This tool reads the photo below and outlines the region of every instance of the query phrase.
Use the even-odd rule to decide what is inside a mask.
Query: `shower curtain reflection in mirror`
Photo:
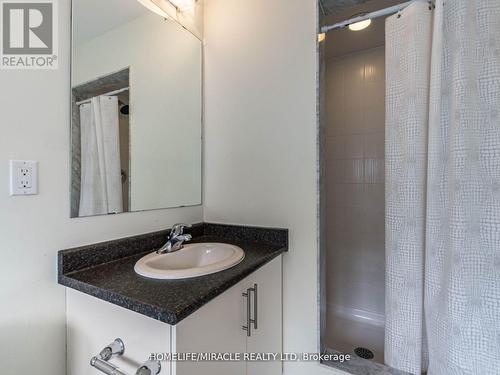
[[[122,184],[119,133],[119,106],[117,96],[104,96],[94,97],[90,101],[79,105],[81,133],[81,182],[79,216],[85,216],[123,212]]]
[[[121,213],[130,211],[130,127],[132,123],[129,109],[130,101],[130,75],[129,68],[125,68],[116,72],[92,79],[72,88],[71,160],[71,217],[80,217]]]

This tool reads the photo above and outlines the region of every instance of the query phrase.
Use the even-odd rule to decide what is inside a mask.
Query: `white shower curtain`
[[[116,96],[102,96],[92,98],[90,102],[80,105],[81,147],[81,187],[79,216],[87,216],[123,212],[119,139],[119,125],[118,100]]]
[[[387,72],[386,125],[386,321],[385,360],[388,365],[415,374],[426,372],[430,375],[500,375],[500,0],[437,0],[435,11],[431,12],[426,2],[417,2],[386,22],[386,68]]]

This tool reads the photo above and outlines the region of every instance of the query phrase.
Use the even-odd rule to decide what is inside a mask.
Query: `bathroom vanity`
[[[59,252],[59,282],[67,287],[67,318],[68,374],[81,375],[100,372],[91,367],[90,360],[116,338],[121,338],[125,347],[123,355],[115,355],[108,362],[124,373],[132,375],[154,353],[161,362],[161,375],[227,374],[232,375],[276,375],[282,372],[281,361],[257,361],[233,360],[241,353],[282,353],[282,255],[287,249],[288,235],[287,230],[245,227],[202,223],[190,229],[194,243],[223,243],[238,246],[245,252],[245,257],[240,263],[226,270],[199,277],[171,280],[161,280],[144,277],[134,272],[134,265],[145,255],[161,247],[169,232],[164,231]],[[209,361],[183,360],[188,353],[228,353],[225,361]],[[180,356],[176,362],[169,359],[176,355]]]
[[[160,375],[227,375],[279,375],[283,365],[278,361],[172,361],[169,356],[187,353],[242,353],[263,352],[280,353],[282,349],[282,272],[281,255],[288,247],[286,230],[202,223],[192,227],[183,239],[190,243],[182,248],[182,243],[166,243],[170,232],[164,231],[61,251],[58,256],[58,282],[67,287],[67,373],[73,375],[99,374],[128,375],[152,375],[158,359],[162,359]],[[71,127],[71,167],[70,216],[75,218],[179,207],[202,205],[202,97],[203,48],[202,37],[203,1],[193,2],[190,11],[173,8],[168,16],[155,6],[143,6],[146,1],[122,0],[117,8],[115,2],[72,0]],[[147,362],[154,353],[158,353],[153,362]]]

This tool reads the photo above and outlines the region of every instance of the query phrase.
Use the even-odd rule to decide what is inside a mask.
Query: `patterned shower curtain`
[[[500,0],[438,0],[433,12],[427,2],[416,2],[399,14],[389,18],[386,23],[386,68],[387,72],[386,125],[386,320],[385,359],[388,365],[414,374],[445,375],[500,375]]]

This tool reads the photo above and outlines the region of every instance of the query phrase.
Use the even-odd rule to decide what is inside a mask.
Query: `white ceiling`
[[[319,0],[321,8],[325,15],[332,14],[336,14],[341,11],[347,8],[366,2],[370,0]]]
[[[79,45],[119,26],[143,15],[149,11],[136,0],[73,0],[73,41],[75,45]]]

